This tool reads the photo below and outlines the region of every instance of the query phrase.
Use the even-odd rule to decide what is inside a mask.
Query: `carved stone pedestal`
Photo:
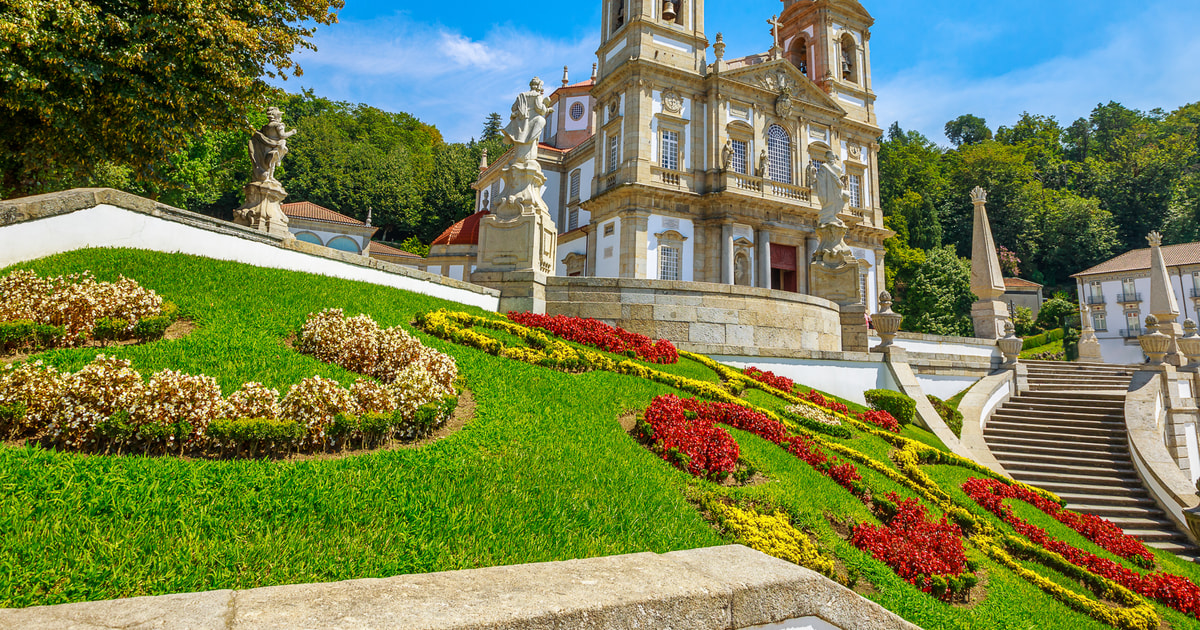
[[[841,305],[858,304],[863,301],[860,294],[859,266],[855,263],[848,263],[833,267],[817,261],[812,264],[810,271],[811,294],[837,303]]]
[[[866,305],[857,303],[840,306],[840,316],[842,343],[842,352],[869,352],[869,334],[866,319]]]
[[[1002,300],[979,300],[972,305],[971,314],[974,326],[974,334],[975,338],[992,339],[998,339],[1004,336],[1005,324],[1009,318],[1007,305]]]
[[[259,231],[283,237],[289,237],[288,220],[282,211],[281,204],[288,194],[278,182],[270,180],[263,182],[252,182],[246,185],[244,189],[246,200],[242,206],[234,210],[234,223],[252,228]]]
[[[539,211],[531,214],[521,214],[507,221],[495,214],[485,215],[480,224],[477,265],[477,271],[506,271],[529,270],[547,274],[554,274],[557,240],[556,226],[548,213]]]

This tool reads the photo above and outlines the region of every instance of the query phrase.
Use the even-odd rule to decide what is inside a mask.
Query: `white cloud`
[[[997,76],[967,79],[955,68],[947,68],[937,60],[925,61],[889,77],[877,78],[875,85],[878,118],[884,127],[897,120],[906,129],[917,129],[936,142],[947,143],[942,130],[945,122],[967,112],[986,118],[993,129],[1013,124],[1023,111],[1054,116],[1064,125],[1089,114],[1096,105],[1114,100],[1128,107],[1147,110],[1159,107],[1169,111],[1200,98],[1200,39],[1193,35],[1200,27],[1200,9],[1156,3],[1105,33],[1096,33],[1095,46]]]
[[[488,112],[507,112],[515,95],[526,88],[533,75],[541,76],[551,91],[559,84],[563,64],[570,66],[572,83],[589,77],[598,37],[594,36],[555,39],[510,26],[496,25],[480,40],[444,26],[414,22],[401,13],[391,17],[362,22],[346,21],[318,31],[315,41],[319,51],[303,53],[298,60],[306,72],[297,83],[312,88],[318,95],[337,100],[367,103],[385,110],[406,112],[437,126],[448,141],[464,141],[477,135]]]

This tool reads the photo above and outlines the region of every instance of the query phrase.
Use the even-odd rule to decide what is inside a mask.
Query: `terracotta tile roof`
[[[1007,277],[1003,279],[1006,288],[1041,288],[1043,285],[1027,280],[1018,278]]]
[[[422,256],[373,240],[370,246],[370,255],[391,258],[395,258],[410,259],[414,261],[425,260]]]
[[[1072,275],[1071,277],[1077,277],[1090,275],[1145,270],[1150,269],[1150,247],[1130,251],[1090,268]],[[1200,242],[1163,246],[1161,250],[1167,267],[1195,264],[1200,264]]]
[[[432,245],[458,245],[462,244],[473,245],[478,244],[478,237],[480,221],[484,215],[491,214],[486,210],[482,210],[471,215],[449,227],[433,241]]]
[[[285,215],[291,218],[302,218],[339,224],[347,225],[364,226],[364,223],[348,216],[307,201],[283,204],[281,208]]]

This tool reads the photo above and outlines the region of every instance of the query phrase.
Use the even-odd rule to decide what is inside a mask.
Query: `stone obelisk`
[[[551,110],[549,99],[544,96],[544,83],[536,77],[530,83],[530,90],[519,94],[513,105],[509,124],[502,131],[505,143],[513,146],[511,161],[502,171],[503,195],[493,201],[492,212],[481,219],[476,269],[471,276],[472,282],[501,290],[500,311],[545,312],[545,278],[554,272],[557,243],[557,229],[542,197],[541,188],[546,179],[538,162],[538,142]]]
[[[1151,247],[1150,292],[1149,312],[1158,319],[1160,332],[1172,338],[1164,361],[1177,366],[1184,363],[1176,341],[1184,334],[1178,320],[1180,309],[1174,295],[1171,282],[1161,250],[1162,236],[1157,232],[1152,232],[1146,237]]]
[[[1000,269],[998,257],[986,211],[986,191],[980,187],[975,187],[971,193],[974,209],[971,272],[971,290],[979,300],[972,305],[971,312],[976,338],[997,339],[1004,335],[1004,324],[1009,318],[1007,306],[1001,299],[1005,289]]]

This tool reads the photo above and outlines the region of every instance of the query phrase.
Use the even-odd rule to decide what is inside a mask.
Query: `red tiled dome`
[[[482,217],[490,212],[486,210],[482,210],[471,215],[456,223],[447,229],[433,241],[431,245],[478,245],[479,227]]]

